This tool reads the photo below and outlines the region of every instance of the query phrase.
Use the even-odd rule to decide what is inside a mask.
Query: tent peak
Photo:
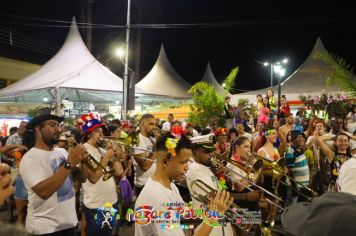
[[[323,52],[327,52],[327,51],[324,46],[322,42],[320,37],[318,36],[313,48],[312,53],[319,51]]]
[[[71,24],[76,24],[77,23],[76,20],[75,16],[72,16],[72,20]]]
[[[221,85],[216,79],[212,71],[210,64],[210,62],[208,62],[203,76],[201,80],[201,81],[206,82],[214,87],[217,93],[222,96],[225,96],[227,93],[223,87]]]
[[[192,86],[187,82],[175,71],[173,67],[170,63],[165,51],[163,44],[161,44],[160,52],[156,61],[153,67],[150,71],[142,80],[137,83],[137,87],[141,88],[150,94],[164,96],[182,98],[188,98],[192,96],[186,92]]]
[[[207,64],[203,78],[210,77],[215,79],[215,77],[212,71],[210,64],[210,62],[207,63]]]

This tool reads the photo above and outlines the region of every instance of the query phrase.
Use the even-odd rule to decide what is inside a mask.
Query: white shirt
[[[192,182],[196,180],[200,180],[204,183],[211,187],[212,189],[217,190],[218,188],[218,179],[213,173],[210,168],[204,165],[194,162],[190,167],[186,175],[187,177],[187,184],[190,192],[192,196],[193,208],[195,210],[196,210],[200,207],[202,203],[194,198],[193,196],[196,194],[206,195],[207,193],[205,192],[195,184]],[[218,236],[223,235],[222,228],[220,227],[214,227],[210,234],[208,235],[213,236]],[[232,226],[229,222],[224,228],[224,232],[226,236],[234,235],[233,234]]]
[[[346,192],[351,194],[356,195],[356,158],[352,158],[343,163],[343,164],[340,169],[337,182],[341,192]]]
[[[191,136],[195,137],[199,136],[199,134],[197,130],[193,129],[193,135]]]
[[[167,206],[161,206],[165,203],[180,203],[185,204],[180,194],[178,188],[172,182],[169,190],[160,183],[149,178],[148,178],[147,182],[137,199],[135,205],[135,209],[139,208],[138,207],[146,205],[154,207],[154,209],[158,211],[160,210],[167,211]],[[184,236],[184,233],[182,229],[160,229],[160,223],[152,222],[148,224],[143,226],[136,223],[135,226],[135,236],[162,236],[166,235],[173,236]],[[173,220],[178,220],[172,212],[171,215]]]
[[[227,174],[231,179],[233,182],[241,182],[239,181],[243,178],[240,176],[246,177],[246,172],[242,170],[236,166],[230,163],[227,163],[226,167],[234,171],[229,171]],[[237,173],[234,173],[235,172]],[[241,175],[238,175],[239,174]]]
[[[50,177],[59,169],[61,165],[67,158],[68,154],[65,149],[60,148],[56,148],[52,151],[47,151],[36,148],[32,148],[23,156],[19,169],[20,173],[23,178],[28,195],[28,212],[26,220],[26,231],[32,234],[47,234],[75,227],[78,221],[75,209],[75,197],[72,179],[68,176],[62,186],[51,196],[46,200],[43,199],[36,194],[31,188]]]
[[[347,121],[347,126],[348,132],[353,133],[356,129],[356,114],[354,114],[351,112],[349,112],[346,117],[346,118],[350,118]]]
[[[334,141],[335,140],[328,140],[324,142],[331,148],[332,149],[333,149]],[[328,136],[335,137],[336,135],[331,132],[330,132],[327,134],[323,136]]]
[[[110,203],[115,204],[118,200],[116,189],[116,184],[114,178],[112,177],[104,182],[103,176],[94,184],[87,179],[85,183],[82,184],[83,190],[83,202],[86,207],[90,209],[96,209],[102,207],[106,203]],[[84,146],[88,153],[93,157],[100,163],[102,157],[105,153],[105,150],[96,148],[85,142]],[[107,171],[111,168],[107,167]]]
[[[162,131],[170,131],[171,129],[171,123],[167,121],[163,123],[162,127]]]
[[[135,175],[134,182],[137,187],[143,187],[146,183],[149,177],[155,172],[156,168],[156,163],[153,163],[150,168],[146,171],[143,171],[139,166],[135,160],[134,158],[133,160],[133,164],[135,172]],[[144,150],[148,150],[150,152],[154,151],[153,150],[154,145],[156,141],[154,138],[148,138],[144,136],[140,133],[139,135],[139,139],[140,139],[138,148],[145,149],[140,151],[139,149],[135,150],[134,155],[138,155],[143,153],[147,153],[147,157],[150,154]]]

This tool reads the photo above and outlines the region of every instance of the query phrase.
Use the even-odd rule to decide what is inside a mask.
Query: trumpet
[[[205,183],[198,179],[197,180],[193,180],[187,177],[185,177],[192,181],[191,182],[192,197],[194,198],[198,201],[206,205],[210,204],[210,197],[212,197],[216,194],[216,190],[211,187]],[[246,218],[245,212],[237,205],[237,204],[233,203],[232,204],[225,213],[226,219],[229,222],[234,222],[236,218],[236,216],[241,216]],[[248,225],[239,225],[239,228],[245,231],[249,231],[250,226]],[[204,193],[204,195],[194,190],[194,185]]]
[[[302,186],[305,190],[309,192],[309,196],[306,196],[308,195],[302,193],[297,189],[292,188],[292,191],[296,192],[299,195],[303,197],[309,201],[311,201],[314,196],[316,195],[312,189],[306,186],[305,186],[300,182],[291,177],[286,174],[285,173],[284,169],[286,166],[285,160],[286,159],[282,158],[277,161],[272,161],[260,156],[256,154],[252,154],[250,153],[249,155],[253,156],[253,157],[263,161],[263,165],[269,168],[264,170],[265,173],[271,175],[273,179],[277,181],[276,187],[277,185],[277,188],[280,182],[284,185],[289,185],[284,181],[282,181],[282,178],[285,177],[290,181],[294,183],[297,187]]]
[[[103,174],[103,181],[107,181],[109,179],[113,176],[114,172],[113,170],[108,171],[104,166],[102,166],[100,162],[99,162],[92,156],[87,152],[86,151],[87,157],[87,158],[83,160],[82,159],[82,163],[86,165],[90,170],[95,171],[96,171],[99,167]],[[68,138],[68,141],[69,151],[77,146],[77,143],[74,138]]]
[[[152,131],[152,134],[155,138],[160,137],[163,131],[160,129],[156,127],[156,129],[155,127]]]
[[[93,171],[96,171],[99,167],[103,174],[103,181],[106,181],[111,178],[114,174],[114,170],[109,170],[109,171],[104,167],[102,166],[100,162],[99,162],[93,157],[88,153],[88,158],[82,162],[87,166],[87,167]]]

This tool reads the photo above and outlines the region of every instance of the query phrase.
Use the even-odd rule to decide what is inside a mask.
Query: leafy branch
[[[340,88],[346,92],[350,93],[351,96],[356,96],[356,80],[353,76],[353,72],[352,74],[353,68],[343,59],[335,55],[330,55],[329,53],[325,52],[318,52],[313,56],[317,59],[319,59],[325,63],[331,66],[332,70],[328,73],[327,85],[334,84],[338,85]]]
[[[207,126],[210,122],[214,120],[218,120],[219,122],[223,122],[224,106],[224,101],[223,97],[219,96],[215,90],[213,86],[205,82],[198,82],[191,87],[187,92],[193,95],[193,103],[190,107],[192,111],[189,114],[189,121],[194,124],[199,125],[203,127]]]
[[[225,79],[223,82],[223,84],[225,84],[224,88],[227,92],[232,93],[234,93],[234,89],[235,83],[236,78],[239,71],[239,67],[236,67],[232,69],[229,74]]]

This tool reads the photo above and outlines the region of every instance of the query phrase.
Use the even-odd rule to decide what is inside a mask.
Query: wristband
[[[65,161],[63,166],[64,166],[65,169],[69,169],[70,170],[72,166],[70,162],[66,161]]]

